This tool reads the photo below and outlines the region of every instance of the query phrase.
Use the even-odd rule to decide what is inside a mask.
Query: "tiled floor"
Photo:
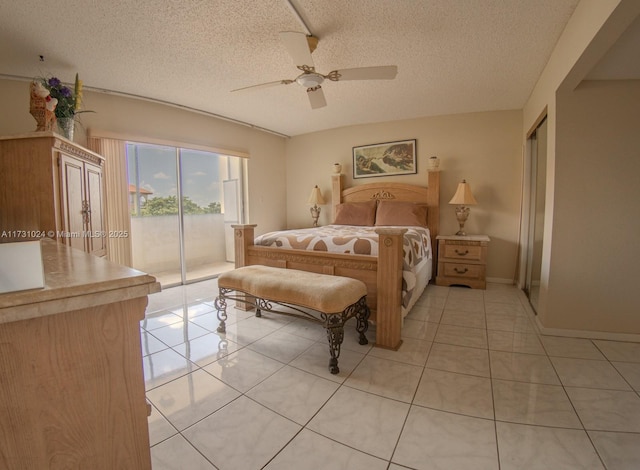
[[[147,396],[154,409],[149,421],[153,470],[256,469],[455,469],[604,469],[640,469],[640,344],[538,335],[520,293],[512,286],[489,284],[487,291],[429,286],[404,323],[402,348],[396,352],[358,344],[354,325],[349,325],[339,361],[340,373],[334,376],[327,371],[329,353],[324,329],[310,322],[269,314],[259,318],[230,308],[226,337],[216,334],[217,323],[213,302],[217,287],[214,280],[166,290],[151,296],[147,316],[141,326]],[[372,343],[376,336],[371,329],[368,336]]]

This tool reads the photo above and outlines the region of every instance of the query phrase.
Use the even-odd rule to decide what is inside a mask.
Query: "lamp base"
[[[320,215],[321,209],[321,208],[316,205],[315,205],[309,209],[313,220],[313,227],[318,227],[318,220]]]
[[[465,236],[467,235],[464,229],[464,225],[468,217],[470,210],[467,206],[457,206],[455,209],[456,215],[459,225],[459,231],[454,235],[459,236]]]

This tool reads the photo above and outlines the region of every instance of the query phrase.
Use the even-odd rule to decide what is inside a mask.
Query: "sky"
[[[175,148],[128,143],[127,148],[128,170],[129,183],[136,186],[136,166],[138,170],[138,180],[141,188],[145,188],[153,193],[149,198],[173,196],[177,195],[177,180],[176,155]],[[220,160],[228,158],[213,153],[182,149],[181,154],[182,176],[182,185],[183,195],[188,197],[201,207],[206,207],[212,202],[222,202],[222,183],[219,172]],[[136,165],[135,152],[137,146],[138,161]]]

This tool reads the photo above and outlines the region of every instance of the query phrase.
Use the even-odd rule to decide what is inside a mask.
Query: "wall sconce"
[[[318,227],[318,220],[320,215],[321,209],[318,205],[322,205],[327,204],[322,196],[321,192],[317,185],[313,189],[306,204],[313,204],[313,207],[310,208],[310,212],[313,219],[313,227]]]
[[[453,197],[448,203],[457,205],[455,210],[457,219],[459,224],[459,230],[455,235],[461,236],[465,236],[464,225],[468,217],[471,208],[465,206],[478,204],[477,200],[474,197],[470,189],[470,185],[463,178],[463,182],[459,183],[456,191]]]

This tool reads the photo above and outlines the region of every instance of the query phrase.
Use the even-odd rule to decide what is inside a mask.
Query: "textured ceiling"
[[[19,77],[53,75],[70,82],[78,71],[86,87],[159,100],[230,118],[290,136],[348,125],[457,113],[522,108],[579,0],[291,0],[311,32],[320,39],[313,57],[317,71],[325,74],[334,69],[381,65],[398,65],[396,80],[327,82],[322,86],[329,106],[311,110],[304,88],[296,84],[232,94],[232,89],[278,80],[295,78],[299,73],[279,39],[279,31],[305,31],[285,0],[116,0],[100,1],[74,0],[0,0],[0,76]]]

